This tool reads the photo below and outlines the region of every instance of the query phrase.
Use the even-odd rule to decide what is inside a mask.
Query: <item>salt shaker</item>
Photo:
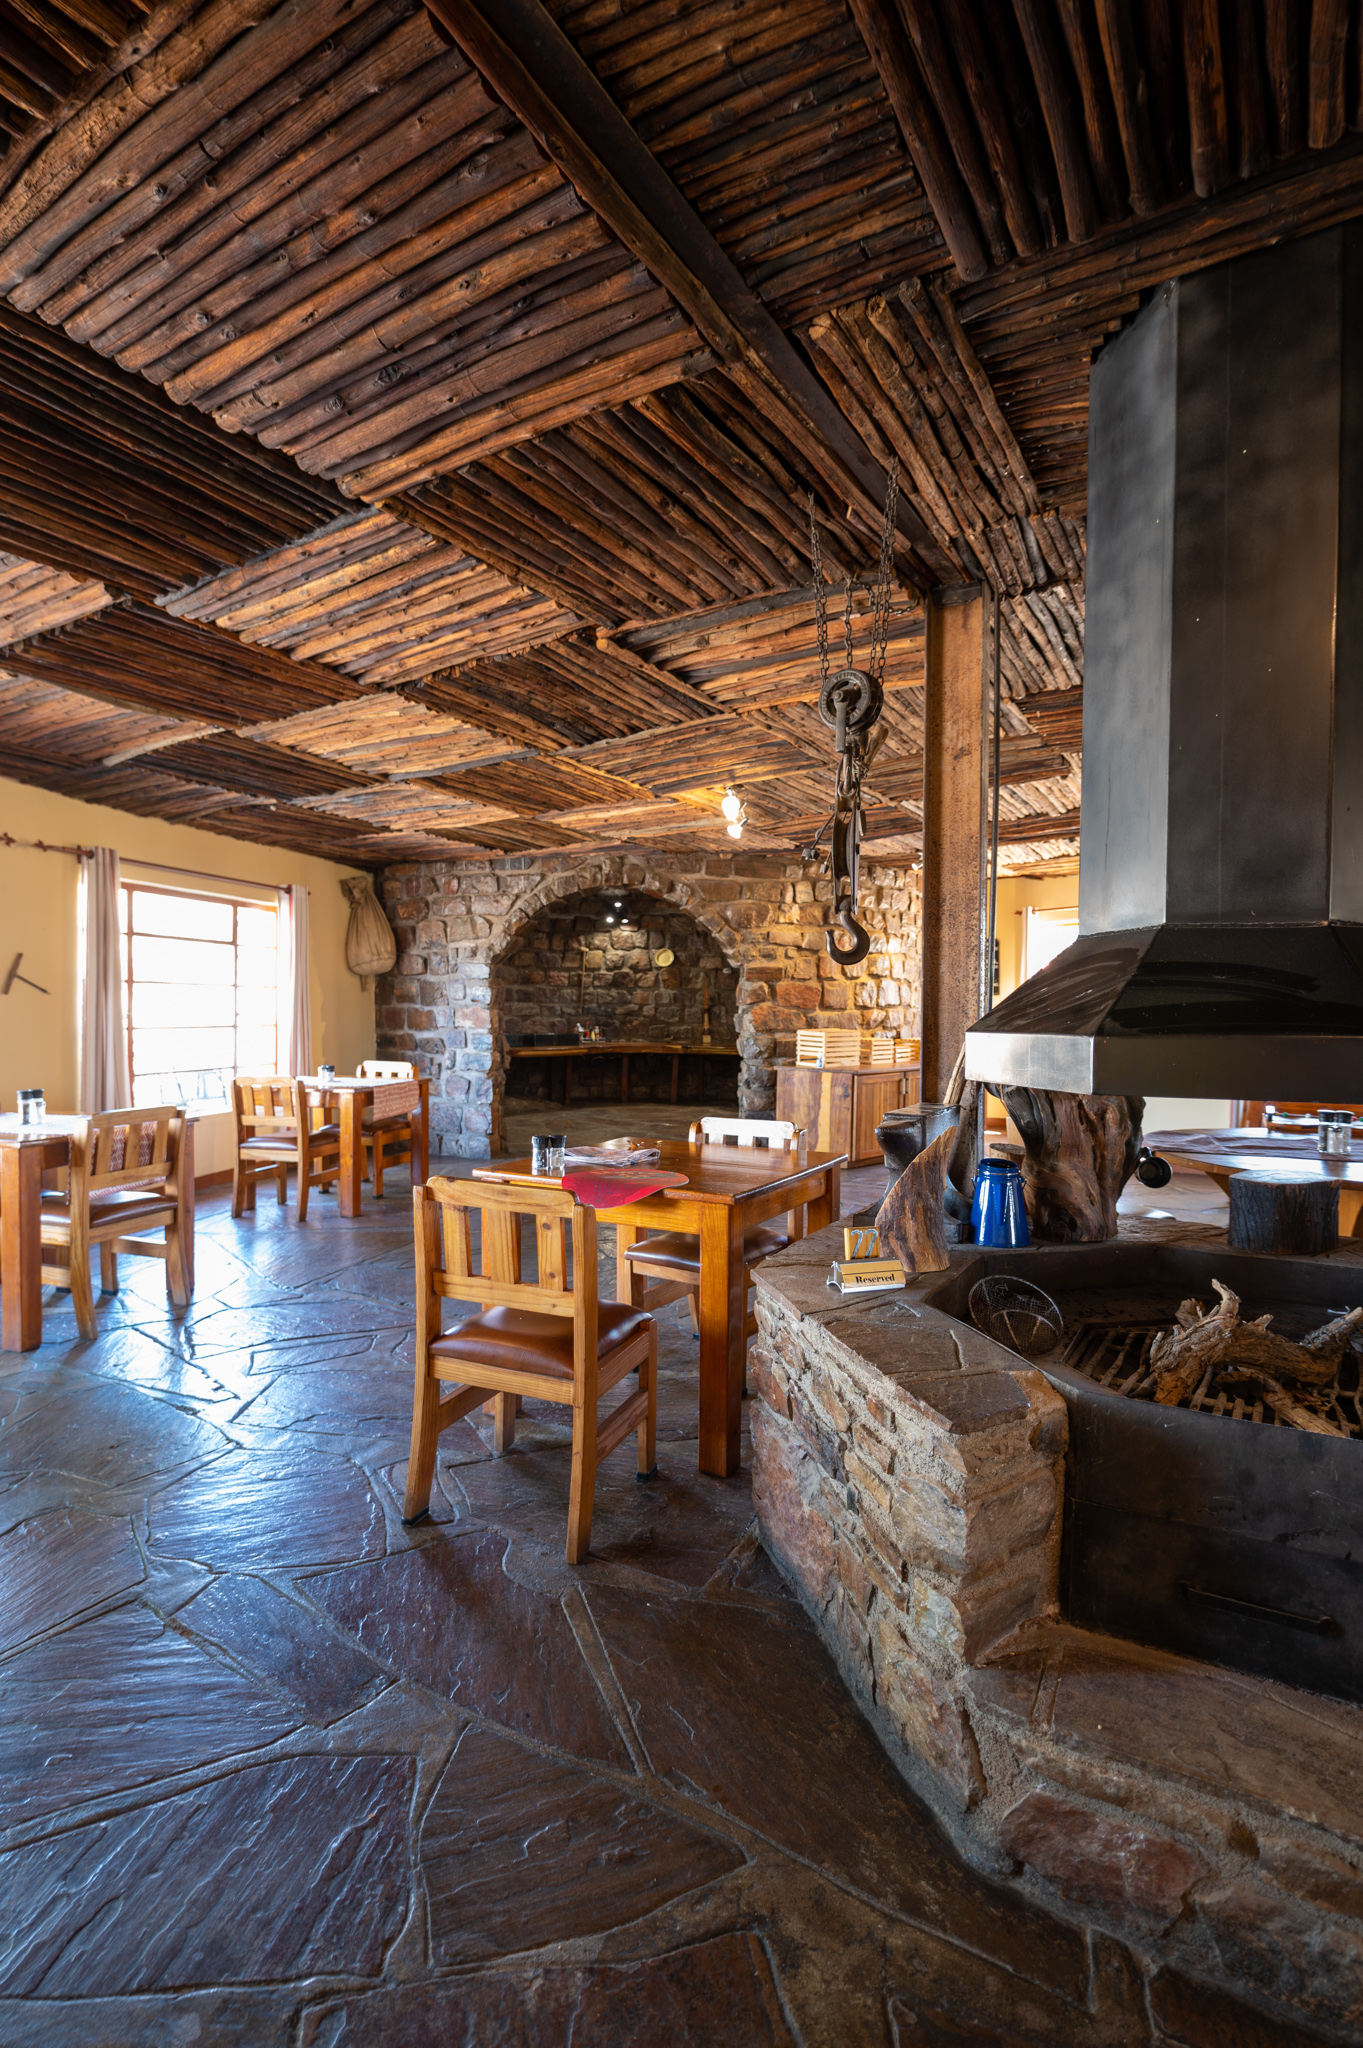
[[[531,1165],[533,1174],[548,1176],[553,1172],[552,1158],[554,1141],[551,1136],[544,1134],[536,1134],[531,1136]]]
[[[1351,1110],[1322,1108],[1317,1112],[1318,1152],[1323,1158],[1351,1157],[1353,1114]]]
[[[45,1099],[44,1090],[40,1088],[17,1090],[17,1103],[19,1120],[22,1126],[28,1127],[41,1126],[45,1121]]]

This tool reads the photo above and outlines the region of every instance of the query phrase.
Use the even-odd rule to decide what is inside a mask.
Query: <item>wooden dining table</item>
[[[1261,1128],[1172,1130],[1143,1135],[1143,1143],[1173,1166],[1203,1172],[1227,1195],[1234,1175],[1280,1170],[1285,1178],[1304,1181],[1335,1181],[1340,1191],[1339,1229],[1341,1237],[1363,1236],[1363,1140],[1355,1140],[1355,1156],[1329,1159],[1319,1155],[1315,1136],[1284,1135]]]
[[[23,1126],[15,1114],[0,1115],[0,1351],[26,1351],[38,1348],[42,1341],[41,1198],[44,1173],[69,1165],[72,1140],[87,1122],[83,1116],[49,1115],[41,1126]],[[180,1168],[179,1223],[189,1289],[194,1285],[194,1119],[186,1117]]]
[[[360,1213],[365,1153],[363,1131],[365,1107],[372,1106],[375,1090],[411,1084],[399,1081],[348,1076],[319,1077],[312,1075],[299,1077],[313,1096],[334,1097],[340,1132],[340,1173],[337,1187],[339,1214],[352,1218]],[[429,1168],[429,1078],[418,1078],[419,1106],[412,1119],[412,1185],[426,1180]]]
[[[690,1233],[700,1241],[699,1338],[699,1470],[720,1478],[740,1469],[747,1293],[743,1255],[745,1233],[791,1209],[807,1205],[806,1228],[811,1233],[838,1219],[844,1154],[776,1150],[664,1140],[658,1146],[661,1168],[685,1174],[687,1183],[614,1208],[598,1209],[598,1221],[613,1224],[617,1232],[617,1298],[641,1304],[647,1283],[634,1273],[626,1251],[640,1238],[653,1231]],[[474,1167],[473,1178],[546,1185],[546,1176],[533,1174],[528,1158]]]

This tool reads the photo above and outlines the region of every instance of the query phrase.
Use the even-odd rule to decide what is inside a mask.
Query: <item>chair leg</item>
[[[700,1331],[700,1323],[698,1307],[698,1294],[693,1291],[688,1294],[687,1299],[691,1322],[694,1335],[699,1339]]]
[[[254,1207],[254,1185],[242,1156],[239,1152],[234,1163],[231,1213],[234,1218],[239,1218],[248,1205]]]
[[[376,1130],[374,1134],[372,1153],[372,1170],[373,1190],[375,1199],[381,1199],[383,1194],[384,1154],[384,1137],[382,1132]]]
[[[297,1170],[298,1210],[298,1220],[301,1224],[306,1218],[312,1181],[312,1170],[310,1158],[305,1152],[300,1152]]]
[[[282,1164],[277,1168],[276,1175],[277,1203],[281,1208],[287,1206],[287,1166]]]
[[[503,1456],[514,1446],[516,1425],[517,1397],[513,1394],[497,1394],[491,1404],[494,1420],[494,1455]]]
[[[184,1253],[184,1244],[178,1220],[168,1226],[165,1234],[167,1247],[166,1274],[167,1291],[173,1307],[185,1311],[190,1305],[191,1291]]]
[[[83,1238],[77,1243],[73,1234],[69,1271],[72,1300],[80,1335],[88,1341],[94,1341],[98,1333],[90,1275],[88,1242]]]
[[[597,1455],[597,1410],[594,1395],[589,1405],[574,1411],[574,1435],[571,1458],[570,1500],[566,1549],[566,1559],[571,1564],[581,1563],[589,1553],[593,1513]]]
[[[637,1476],[641,1481],[651,1478],[656,1471],[657,1334],[656,1323],[650,1333],[647,1359],[639,1367],[639,1379],[647,1394],[646,1418],[640,1423],[637,1434]]]
[[[417,1359],[412,1431],[402,1515],[405,1522],[415,1522],[428,1512],[435,1470],[440,1429],[439,1414],[442,1383],[426,1370],[422,1358]]]
[[[106,1242],[100,1245],[101,1277],[101,1288],[104,1293],[118,1293],[117,1255],[112,1244]]]

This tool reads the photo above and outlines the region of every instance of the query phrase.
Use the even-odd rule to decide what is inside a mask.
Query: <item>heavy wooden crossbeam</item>
[[[602,221],[645,265],[695,323],[734,381],[764,417],[805,450],[870,523],[878,525],[885,496],[885,473],[796,349],[539,0],[430,0],[430,12],[450,33],[496,94],[511,108]],[[901,498],[897,528],[916,556],[925,585],[960,580],[917,514]]]

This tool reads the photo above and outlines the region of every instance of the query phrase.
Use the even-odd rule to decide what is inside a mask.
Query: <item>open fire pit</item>
[[[1320,1389],[1285,1388],[1273,1375],[1232,1368],[1230,1386],[1201,1370],[1180,1400],[1158,1401],[1160,1347],[1188,1299],[1212,1305],[1218,1282],[1238,1296],[1243,1320],[1270,1314],[1275,1333],[1299,1340],[1363,1304],[1363,1268],[1346,1261],[1257,1256],[1228,1248],[1117,1243],[976,1254],[925,1294],[924,1301],[966,1322],[970,1289],[985,1274],[1017,1276],[1043,1286],[1063,1312],[1066,1334],[1053,1352],[1033,1362],[1064,1397],[1070,1413],[1060,1585],[1062,1611],[1075,1624],[1363,1701],[1363,1440],[1358,1339],[1347,1331],[1336,1372]]]

